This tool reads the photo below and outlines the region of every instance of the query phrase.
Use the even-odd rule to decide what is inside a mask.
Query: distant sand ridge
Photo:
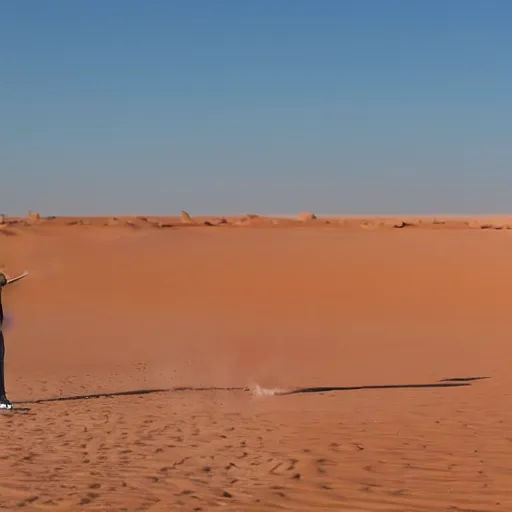
[[[292,227],[325,228],[351,231],[355,229],[369,231],[387,229],[450,229],[454,230],[469,229],[512,230],[512,215],[477,216],[473,217],[461,216],[432,217],[426,216],[395,216],[391,217],[353,216],[320,216],[312,212],[302,212],[295,218],[288,216],[279,217],[254,214],[246,214],[230,216],[192,216],[183,209],[179,216],[154,216],[76,217],[56,216],[44,217],[39,213],[30,211],[26,217],[10,217],[4,213],[0,217],[0,225],[3,229],[35,226],[95,226],[145,228],[213,227],[265,227],[288,228]]]

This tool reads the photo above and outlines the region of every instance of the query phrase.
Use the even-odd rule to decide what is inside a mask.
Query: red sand
[[[31,410],[0,413],[3,444],[0,454],[0,508],[32,510],[223,510],[472,511],[512,511],[512,395],[510,298],[512,287],[512,231],[471,229],[462,221],[434,225],[429,221],[402,229],[361,229],[360,220],[301,223],[255,219],[239,226],[156,228],[144,221],[105,228],[97,218],[91,225],[67,225],[67,218],[25,226],[13,225],[0,230],[0,265],[13,275],[27,268],[31,276],[3,290],[4,309],[14,320],[5,328],[7,387],[12,402]],[[435,384],[445,378],[490,377],[462,387],[368,389],[262,397],[251,391],[256,384],[268,389]],[[21,404],[31,400],[178,386],[243,388],[239,390],[191,390],[84,400]]]

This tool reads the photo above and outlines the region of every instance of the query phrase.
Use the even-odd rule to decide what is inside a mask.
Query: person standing
[[[5,348],[3,332],[3,322],[4,318],[3,314],[2,297],[2,290],[4,286],[8,283],[8,279],[4,273],[0,271],[0,410],[12,409],[12,403],[6,398],[5,381],[4,366]]]

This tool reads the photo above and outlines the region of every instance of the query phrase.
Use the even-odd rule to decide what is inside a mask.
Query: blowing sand
[[[512,282],[512,234],[503,225],[461,222],[407,222],[405,228],[366,219],[377,229],[367,229],[360,219],[299,222],[249,217],[222,222],[220,226],[176,225],[174,220],[105,221],[58,219],[5,226],[0,232],[0,266],[14,275],[28,268],[30,276],[3,290],[4,307],[11,320],[5,328],[7,391],[18,410],[0,414],[0,508],[30,510],[234,510],[461,511],[512,511],[512,325],[510,314]],[[96,395],[100,397],[72,400],[67,398]]]

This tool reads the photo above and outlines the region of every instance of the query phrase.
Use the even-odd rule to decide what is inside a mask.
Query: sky
[[[0,213],[23,215],[30,209],[48,215],[178,214],[182,208],[193,214],[293,214],[303,210],[326,214],[445,214],[512,213],[512,3],[508,0],[216,0],[21,0],[0,2]]]

